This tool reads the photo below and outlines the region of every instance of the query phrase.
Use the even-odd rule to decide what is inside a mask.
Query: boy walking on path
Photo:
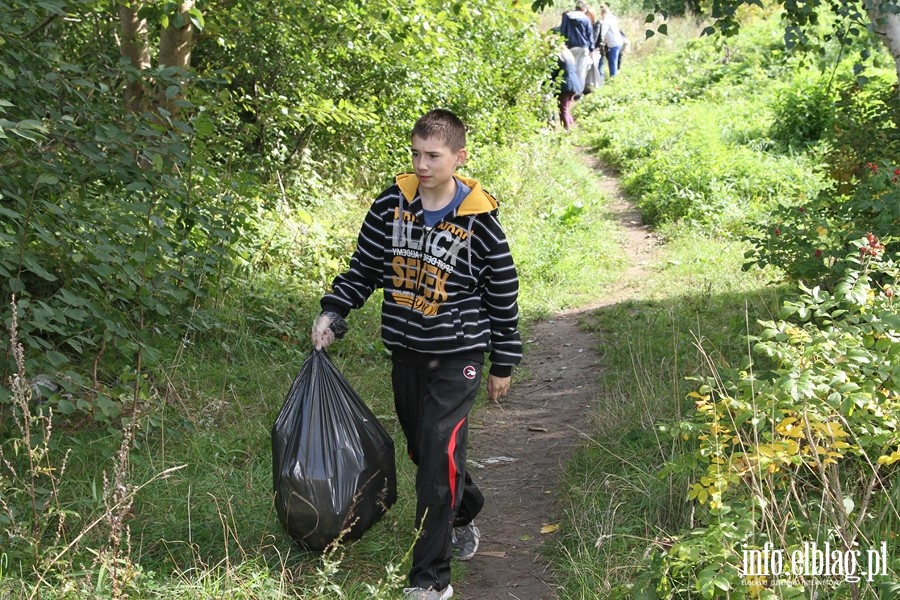
[[[473,521],[485,501],[466,469],[467,417],[479,389],[485,352],[489,352],[491,365],[487,381],[488,395],[493,401],[507,395],[512,368],[521,360],[522,347],[518,329],[518,277],[506,239],[497,217],[498,204],[475,180],[455,175],[455,170],[466,161],[465,126],[451,111],[437,109],[418,119],[410,135],[414,174],[402,174],[374,202],[364,220],[348,270],[334,279],[332,292],[321,298],[322,312],[313,324],[312,339],[317,350],[328,346],[347,329],[343,319],[351,309],[360,308],[377,287],[383,288],[381,336],[392,355],[392,381],[396,413],[407,441],[408,454],[416,465],[416,525],[422,529],[414,547],[408,588],[404,590],[406,600],[445,600],[453,596],[450,580],[451,554],[464,561],[475,555],[481,534]]]

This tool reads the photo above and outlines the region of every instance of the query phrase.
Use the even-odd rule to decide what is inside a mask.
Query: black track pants
[[[416,488],[417,498],[416,523],[422,530],[414,549],[409,581],[413,587],[443,589],[450,583],[450,538],[452,527],[468,524],[483,507],[484,498],[466,471],[467,416],[477,394],[481,378],[482,364],[478,359],[394,352],[392,378],[396,412],[407,441],[408,454],[417,466]]]

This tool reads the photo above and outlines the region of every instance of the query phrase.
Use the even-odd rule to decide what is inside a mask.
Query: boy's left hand
[[[488,375],[487,386],[488,396],[491,401],[497,401],[501,398],[506,396],[509,390],[511,377],[500,377],[493,375]]]

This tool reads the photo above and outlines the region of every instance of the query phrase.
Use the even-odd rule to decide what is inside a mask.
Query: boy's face
[[[456,167],[464,163],[466,158],[466,152],[465,148],[454,151],[442,140],[435,137],[426,139],[413,135],[411,142],[411,150],[413,167],[421,188],[436,190],[447,185],[452,179]]]

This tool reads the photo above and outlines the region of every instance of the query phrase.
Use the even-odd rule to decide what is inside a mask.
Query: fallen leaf
[[[537,432],[547,432],[548,430],[544,427],[531,425],[531,426],[526,427],[528,431]]]
[[[548,534],[556,532],[560,528],[560,524],[546,524],[540,529],[541,534]]]
[[[479,556],[486,556],[498,558],[507,558],[508,554],[504,551],[485,551],[481,552],[477,552]]]

